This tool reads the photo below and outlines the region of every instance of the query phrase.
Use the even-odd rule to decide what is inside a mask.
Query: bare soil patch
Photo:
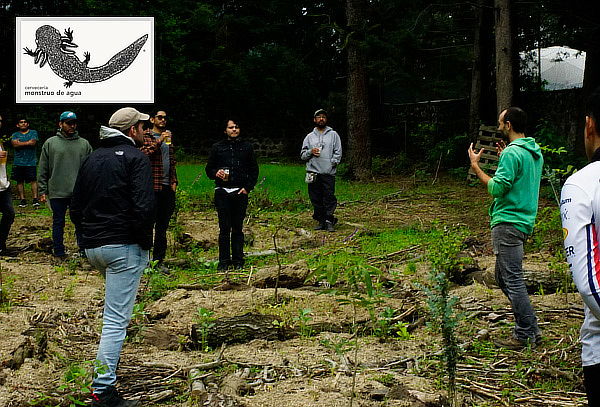
[[[355,387],[355,406],[407,406],[444,405],[444,373],[440,369],[441,337],[424,326],[427,312],[424,296],[412,283],[426,275],[428,264],[419,263],[416,272],[388,288],[388,296],[377,308],[389,307],[407,313],[406,323],[410,325],[410,339],[383,339],[370,335],[359,336],[359,352],[336,353],[331,345],[353,340],[355,334],[348,328],[355,321],[369,328],[369,314],[362,309],[355,315],[349,305],[341,305],[334,296],[322,294],[326,287],[316,282],[295,288],[279,288],[282,304],[273,303],[274,289],[267,283],[259,288],[251,282],[274,267],[273,263],[237,278],[236,289],[215,290],[197,286],[175,288],[145,308],[146,318],[140,326],[132,326],[130,338],[125,345],[119,371],[119,386],[128,397],[142,397],[143,405],[202,406],[201,401],[190,401],[189,370],[196,366],[217,361],[220,366],[201,370],[210,395],[213,382],[226,405],[263,406],[349,406],[354,366],[358,366]],[[452,293],[458,296],[464,317],[457,331],[464,352],[457,371],[462,406],[524,405],[580,405],[583,400],[577,331],[582,319],[580,298],[575,294],[548,293],[532,296],[545,337],[538,349],[513,352],[486,345],[488,339],[508,336],[512,319],[508,301],[493,283],[493,256],[490,249],[485,206],[488,201],[484,189],[461,186],[441,187],[438,194],[419,194],[409,180],[398,179],[398,193],[373,202],[342,202],[337,213],[341,220],[336,233],[312,232],[313,222],[308,212],[298,214],[277,236],[281,250],[306,250],[342,241],[358,231],[380,231],[412,225],[429,225],[434,220],[444,224],[466,224],[472,232],[471,254],[485,278],[465,286],[455,286]],[[52,397],[36,405],[69,405],[60,387],[68,364],[93,359],[99,338],[104,288],[102,277],[80,258],[57,263],[45,250],[43,240],[49,237],[50,216],[33,216],[33,211],[17,218],[9,244],[23,249],[15,259],[0,259],[6,293],[10,296],[10,306],[0,313],[0,406],[28,406],[44,394]],[[190,330],[197,320],[198,307],[214,311],[214,318],[236,317],[250,312],[274,316],[295,333],[280,340],[255,339],[248,342],[227,344],[224,348],[206,352],[191,347]],[[181,229],[199,250],[214,254],[218,231],[215,213],[210,211],[181,214]],[[249,253],[273,251],[272,226],[267,218],[259,216],[248,221]],[[309,336],[297,334],[301,322],[296,318],[302,309],[310,309],[310,325],[327,328]],[[547,270],[547,256],[527,256],[525,269]],[[72,227],[67,226],[68,247],[75,253]],[[233,383],[234,394],[222,393],[226,379]],[[18,349],[24,350],[18,368],[13,364]],[[392,258],[384,265],[392,272],[397,266]],[[570,382],[570,392],[557,384],[560,380]],[[302,271],[306,263],[292,266]],[[171,239],[170,245],[185,246]]]

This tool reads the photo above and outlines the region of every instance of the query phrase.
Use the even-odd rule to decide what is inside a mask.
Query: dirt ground
[[[141,397],[142,405],[194,406],[199,405],[288,406],[349,406],[353,386],[352,367],[357,365],[354,406],[447,406],[443,389],[446,379],[441,368],[441,337],[425,327],[426,308],[422,293],[413,286],[414,276],[395,285],[380,308],[387,306],[412,315],[410,339],[381,340],[374,336],[360,336],[357,356],[353,350],[342,356],[326,344],[353,340],[352,333],[326,330],[309,337],[298,335],[280,340],[257,339],[211,351],[189,350],[190,333],[198,307],[214,310],[217,318],[238,316],[249,312],[275,315],[292,326],[298,309],[312,309],[311,323],[345,325],[369,319],[365,311],[355,316],[350,305],[340,305],[333,296],[319,294],[325,288],[315,285],[279,290],[286,303],[278,308],[273,305],[273,289],[242,286],[234,290],[217,290],[188,287],[176,288],[146,308],[147,316],[143,326],[132,327],[130,338],[125,344],[119,370],[119,385],[126,397]],[[337,213],[341,221],[336,233],[313,232],[309,211],[299,214],[297,225],[281,232],[280,249],[304,249],[339,242],[358,230],[382,230],[417,224],[429,225],[434,219],[448,225],[465,224],[473,231],[471,253],[483,276],[476,282],[453,288],[452,293],[461,299],[459,308],[464,314],[457,336],[464,355],[458,366],[459,406],[544,405],[571,406],[584,405],[579,365],[578,326],[582,323],[581,302],[576,294],[531,295],[545,338],[536,349],[517,352],[481,345],[485,340],[508,335],[512,318],[508,302],[493,282],[493,259],[483,207],[488,200],[482,187],[441,188],[440,194],[412,194],[410,181],[398,180],[399,195],[372,202],[341,202]],[[69,405],[63,379],[67,365],[93,360],[99,338],[103,300],[103,279],[85,260],[71,257],[66,261],[55,261],[47,251],[51,216],[17,208],[19,212],[8,244],[21,249],[17,257],[0,259],[4,292],[11,302],[0,314],[0,406]],[[211,211],[185,213],[181,216],[182,230],[206,248],[215,246],[218,230],[215,214]],[[189,369],[218,360],[219,368],[202,369],[204,382],[220,390],[221,404],[190,399]],[[272,231],[264,219],[254,218],[247,223],[254,242],[249,252],[273,251]],[[525,258],[525,269],[548,269],[548,257],[534,252]],[[226,382],[238,382],[236,395],[223,391]],[[67,226],[68,246],[75,253],[72,226]],[[425,276],[427,265],[419,262],[415,276]]]

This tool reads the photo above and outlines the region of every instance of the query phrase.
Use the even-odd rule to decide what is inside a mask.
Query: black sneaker
[[[321,223],[315,227],[314,230],[326,230],[326,225],[323,223]]]
[[[329,232],[334,232],[335,230],[334,224],[332,222],[328,221],[326,221],[325,225],[325,229]]]
[[[61,254],[53,254],[54,259],[61,261],[66,260],[68,257],[69,256],[65,253]]]
[[[27,207],[27,203],[25,199],[21,199],[23,200],[20,200],[20,202],[18,206],[22,208]]]
[[[32,201],[32,205],[35,209],[36,208],[40,206],[39,200],[36,198],[35,197]]]
[[[139,400],[126,400],[121,397],[118,392],[115,388],[111,386],[101,393],[92,393],[92,407],[134,407],[139,405]]]

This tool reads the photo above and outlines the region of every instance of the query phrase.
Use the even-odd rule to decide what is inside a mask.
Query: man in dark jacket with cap
[[[127,327],[130,321],[141,275],[150,262],[148,252],[152,244],[152,231],[155,205],[150,161],[138,148],[143,142],[143,122],[150,117],[132,108],[123,108],[114,113],[109,120],[109,127],[101,126],[100,131],[100,147],[87,158],[82,165],[74,188],[71,215],[73,221],[81,230],[81,244],[91,264],[101,271],[106,279],[105,298],[102,332],[97,357],[101,365],[96,371],[97,375],[93,382],[93,407],[124,407],[138,405],[137,401],[124,400],[115,389],[116,371]]]
[[[219,223],[219,261],[218,268],[222,270],[226,269],[231,265],[236,269],[242,268],[244,264],[243,247],[244,242],[243,227],[243,222],[248,204],[248,194],[254,187],[257,181],[259,170],[252,144],[240,138],[240,126],[238,121],[230,119],[225,121],[225,133],[228,138],[213,145],[208,160],[205,170],[208,177],[215,180],[215,191],[214,202],[217,210]]]

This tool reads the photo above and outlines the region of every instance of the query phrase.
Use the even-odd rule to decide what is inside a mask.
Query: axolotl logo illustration
[[[23,48],[25,54],[34,58],[33,62],[43,68],[47,64],[56,75],[65,80],[64,85],[67,89],[74,83],[90,83],[106,81],[124,71],[134,62],[148,38],[148,34],[142,35],[125,48],[117,52],[106,62],[102,65],[93,67],[89,66],[91,55],[90,51],[85,51],[83,61],[78,58],[72,48],[79,47],[74,43],[73,32],[70,28],[65,28],[63,36],[57,28],[50,25],[42,25],[36,31],[35,37],[36,47],[34,51],[28,47]]]

